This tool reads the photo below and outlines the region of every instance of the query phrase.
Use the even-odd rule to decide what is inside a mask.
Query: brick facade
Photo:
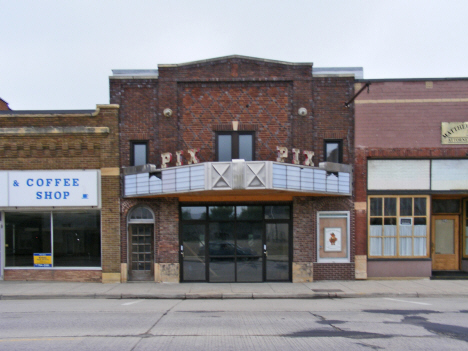
[[[101,258],[102,270],[63,270],[45,269],[23,270],[5,270],[5,279],[26,280],[106,281],[108,277],[120,276],[120,248],[119,205],[120,191],[117,105],[98,105],[96,111],[14,111],[0,114],[0,170],[97,170],[101,171],[100,185],[102,206],[101,213]]]
[[[441,143],[441,122],[463,122],[468,120],[468,101],[465,96],[468,89],[468,79],[437,79],[431,80],[417,79],[409,80],[371,80],[368,94],[365,90],[355,101],[356,134],[355,149],[355,190],[356,202],[364,204],[356,215],[356,255],[368,255],[367,222],[367,213],[365,204],[367,200],[367,162],[371,159],[380,159],[384,160],[395,159],[413,160],[422,159],[464,159],[468,154],[468,145],[446,145]],[[356,84],[356,90],[360,89],[364,82]]]
[[[0,98],[0,110],[11,110],[8,105],[9,104]]]
[[[158,75],[136,75],[112,76],[110,80],[110,102],[119,105],[121,167],[129,167],[131,162],[130,141],[149,141],[149,163],[154,164],[159,168],[161,163],[160,153],[181,150],[198,149],[201,162],[216,162],[215,142],[217,131],[233,131],[233,121],[238,122],[238,131],[255,131],[255,160],[275,161],[277,156],[276,146],[286,146],[290,152],[287,162],[291,162],[292,148],[315,151],[313,162],[315,166],[324,161],[324,140],[343,140],[343,163],[352,165],[354,158],[354,109],[343,106],[354,94],[354,77],[327,76],[314,78],[312,74],[312,64],[296,64],[234,56],[179,65],[159,65]],[[351,233],[350,264],[330,264],[325,275],[323,265],[314,266],[314,279],[354,279],[354,218],[352,197],[289,197],[293,206],[293,263],[313,264],[316,260],[316,210],[351,211]],[[127,216],[130,210],[138,205],[145,205],[154,212],[156,218],[154,252],[154,264],[177,264],[179,260],[179,225],[178,216],[179,202],[177,198],[131,199],[122,198],[121,202],[122,254],[122,265],[128,264]],[[242,203],[244,195],[232,197],[225,194],[222,201]],[[163,112],[167,107],[173,111],[172,117],[165,117]],[[256,201],[275,201],[274,196],[263,199],[260,195]],[[301,117],[298,112],[299,108],[307,108],[307,114]],[[168,166],[175,166],[175,158]]]

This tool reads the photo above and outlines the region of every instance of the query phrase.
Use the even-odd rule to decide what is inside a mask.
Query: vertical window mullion
[[[53,221],[53,212],[50,212],[50,226],[51,228],[50,233],[51,239],[50,237],[51,243],[51,257],[52,267],[54,267],[54,247],[53,234],[54,230]]]
[[[239,133],[237,132],[233,132],[232,135],[232,159],[238,159],[239,157]]]

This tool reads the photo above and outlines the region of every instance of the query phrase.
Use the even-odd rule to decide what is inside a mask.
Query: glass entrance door
[[[181,277],[182,281],[236,282],[289,281],[291,276],[290,233],[290,206],[275,206],[248,205],[244,206],[181,206],[181,230],[180,239]]]
[[[287,280],[289,276],[289,223],[280,223],[276,224],[266,224],[266,280],[272,281],[283,280]]]
[[[433,216],[432,231],[433,229],[432,242],[433,246],[432,255],[432,270],[459,270],[459,234],[458,236],[459,229],[458,216],[450,215],[441,215],[439,216]]]

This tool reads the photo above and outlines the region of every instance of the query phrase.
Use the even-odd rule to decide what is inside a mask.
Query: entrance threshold
[[[433,280],[468,280],[468,272],[460,271],[456,270],[458,271],[432,271],[432,275],[430,279]]]

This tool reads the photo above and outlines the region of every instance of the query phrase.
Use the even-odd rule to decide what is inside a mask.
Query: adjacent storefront
[[[40,270],[45,269],[60,269],[101,270],[101,223],[100,172],[96,170],[57,170],[53,171],[10,171],[0,172],[1,186],[3,195],[1,200],[3,236],[2,262],[5,270],[10,271],[26,269]]]
[[[84,282],[120,282],[120,239],[119,216],[120,174],[116,149],[118,138],[117,105],[98,105],[95,110],[59,111],[0,111],[0,240],[1,244],[0,257],[1,272],[3,280],[79,281]]]

